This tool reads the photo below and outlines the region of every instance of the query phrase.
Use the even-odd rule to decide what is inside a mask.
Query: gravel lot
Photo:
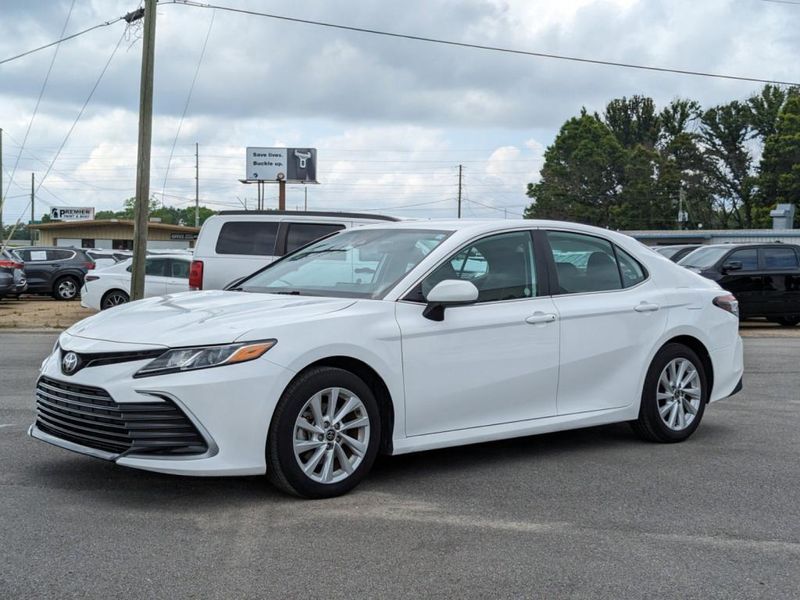
[[[696,435],[685,444],[666,446],[640,442],[622,425],[383,459],[356,493],[332,501],[302,502],[276,493],[262,478],[190,479],[137,472],[78,455],[29,439],[24,432],[34,416],[32,392],[37,366],[54,342],[55,335],[0,332],[0,598],[281,597],[374,598],[392,597],[515,598],[797,598],[800,593],[800,379],[800,339],[747,337],[745,392],[711,407]]]

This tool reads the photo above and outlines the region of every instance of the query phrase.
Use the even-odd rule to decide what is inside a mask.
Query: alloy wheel
[[[365,405],[359,397],[347,389],[332,386],[316,393],[305,403],[296,421],[293,433],[293,447],[296,460],[302,470],[308,478],[318,483],[329,484],[341,481],[348,477],[359,467],[367,452],[370,433],[370,420]]]
[[[74,281],[70,279],[66,279],[58,283],[57,292],[60,298],[67,300],[71,299],[75,297],[77,293],[77,287]]]
[[[682,431],[690,426],[698,413],[702,399],[702,393],[701,380],[697,369],[693,363],[686,358],[675,358],[666,365],[659,378],[657,385],[656,396],[659,415],[668,428],[675,431]]]
[[[128,303],[128,297],[121,293],[117,292],[113,292],[105,298],[103,304],[103,308],[109,308],[123,304]]]

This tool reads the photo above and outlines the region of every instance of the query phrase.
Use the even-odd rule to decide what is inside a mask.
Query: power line
[[[38,113],[39,107],[56,59],[60,48],[60,43],[57,43],[42,85],[30,120],[27,127],[8,182],[6,189],[6,195],[14,179],[19,163],[22,154],[26,144],[34,121]],[[60,34],[63,37],[70,20],[76,0],[72,0],[69,10]]]
[[[5,59],[0,60],[0,65],[19,59],[34,53],[40,51],[69,40],[79,37],[96,29],[109,26],[127,18],[131,13],[129,15],[121,16],[115,19],[98,24],[78,32],[44,45]]]
[[[36,192],[39,190],[52,169],[59,156],[61,151],[67,143],[72,133],[77,125],[90,101],[103,78],[109,66],[125,37],[127,31],[126,27],[100,73],[84,103],[52,160],[49,164],[45,173],[39,180]],[[30,205],[30,200],[17,220],[10,233],[8,239],[12,238],[14,233]]]
[[[200,8],[207,8],[290,22],[394,38],[473,49],[590,64],[693,76],[779,85],[800,86],[800,83],[761,78],[741,76],[645,65],[579,57],[485,45],[385,31],[280,15],[186,0],[173,0],[164,4],[178,4]]]
[[[212,10],[212,14],[196,67],[189,89],[184,107],[170,152],[164,176],[162,187],[162,195],[165,190],[170,168],[172,158],[190,102],[194,88],[205,53],[207,45],[213,26],[216,12]]]
[[[800,5],[800,2],[796,1],[788,0],[761,0],[759,1],[766,2],[782,4],[799,5]]]

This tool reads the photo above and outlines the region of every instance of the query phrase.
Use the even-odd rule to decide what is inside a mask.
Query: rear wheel
[[[706,375],[702,362],[693,350],[680,344],[668,344],[658,352],[648,371],[642,396],[638,419],[630,424],[636,433],[647,440],[665,443],[678,442],[685,440],[697,429],[702,418],[708,397],[708,388]]]
[[[774,322],[782,326],[790,327],[794,327],[800,323],[800,316],[791,316],[789,317],[779,317],[772,320]]]
[[[269,432],[267,448],[268,476],[277,487],[288,493],[307,498],[323,498],[341,495],[355,487],[370,470],[377,454],[381,432],[377,403],[371,390],[359,377],[342,369],[327,367],[318,367],[301,374],[285,391],[275,410]]]
[[[130,299],[128,294],[121,290],[111,290],[104,295],[101,301],[101,310],[103,310],[129,302]]]
[[[53,297],[57,300],[62,300],[67,301],[75,299],[78,294],[78,282],[74,277],[66,276],[56,280],[56,281],[53,287]]]

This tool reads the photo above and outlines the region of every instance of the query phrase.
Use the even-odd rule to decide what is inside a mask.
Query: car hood
[[[156,345],[169,347],[228,343],[247,338],[247,332],[255,328],[263,329],[272,324],[281,325],[344,309],[356,302],[352,299],[329,298],[220,291],[187,292],[133,302],[103,311],[72,326],[66,333],[72,336],[88,339],[142,345]]]

